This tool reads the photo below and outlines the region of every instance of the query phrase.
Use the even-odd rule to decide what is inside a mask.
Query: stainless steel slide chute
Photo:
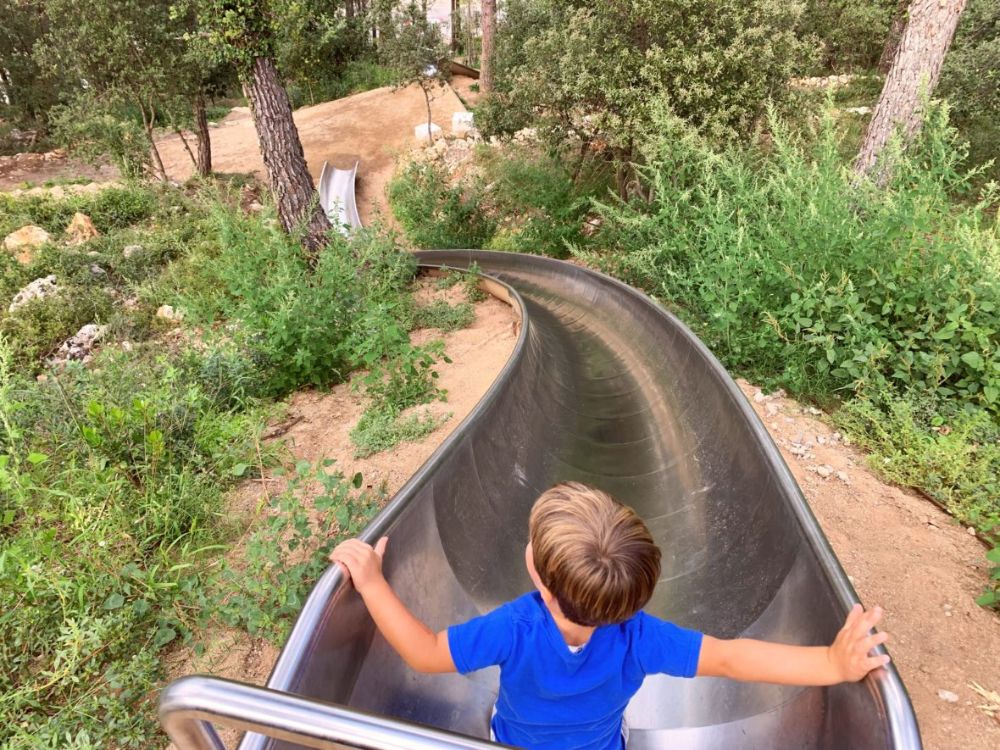
[[[719,362],[680,321],[644,295],[615,280],[578,266],[541,257],[479,251],[426,251],[417,256],[427,266],[465,267],[474,263],[507,295],[523,320],[511,360],[481,402],[365,531],[366,539],[390,536],[385,572],[406,603],[434,629],[474,617],[531,588],[523,561],[528,510],[538,494],[555,482],[571,478],[593,483],[617,495],[643,515],[663,551],[663,577],[647,611],[721,637],[747,636],[800,644],[829,644],[857,597],[766,429]],[[627,709],[631,750],[730,748],[917,749],[922,746],[911,704],[896,669],[890,665],[859,683],[824,689],[745,684],[719,679],[650,677]],[[269,679],[268,688],[377,718],[405,736],[409,721],[466,736],[470,749],[485,740],[497,686],[496,669],[468,675],[419,675],[408,669],[375,631],[361,601],[336,568],[330,568],[314,588]],[[241,750],[318,746],[250,734]],[[267,700],[252,709],[259,719],[253,730],[267,726]]]
[[[319,184],[319,193],[320,203],[332,224],[342,233],[347,233],[362,226],[356,203],[356,178],[359,164],[356,160],[351,169],[340,169],[333,167],[327,162],[323,163]]]

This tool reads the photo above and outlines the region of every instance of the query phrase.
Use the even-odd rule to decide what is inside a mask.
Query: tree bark
[[[892,136],[900,129],[905,140],[909,142],[918,131],[921,123],[920,96],[930,96],[936,86],[944,59],[967,0],[913,0],[910,4],[907,23],[889,73],[867,130],[854,169],[860,175],[869,175],[878,161],[878,157]],[[890,175],[887,165],[881,165],[875,179],[884,185]]]
[[[881,74],[886,75],[890,70],[897,51],[906,25],[908,0],[900,0],[892,17],[885,44],[878,63],[878,69]]]
[[[482,43],[479,85],[481,92],[488,93],[493,90],[494,77],[493,72],[493,55],[494,39],[496,28],[496,0],[482,0],[481,8],[482,14]]]
[[[194,104],[194,112],[198,141],[198,149],[197,168],[198,174],[204,177],[212,173],[212,156],[210,132],[208,124],[204,94],[199,91]]]
[[[291,104],[272,59],[267,57],[256,58],[244,82],[244,88],[251,110],[271,188],[275,197],[280,221],[285,231],[290,234],[301,233],[303,246],[314,256],[326,243],[331,226],[324,210],[319,204],[312,180],[308,171],[299,135],[292,116]]]

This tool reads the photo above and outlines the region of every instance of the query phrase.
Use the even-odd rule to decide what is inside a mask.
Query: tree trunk
[[[146,133],[154,166],[160,180],[164,182],[168,181],[168,176],[155,141],[154,127],[155,121],[155,110],[151,108],[151,112],[147,113],[146,109],[141,100],[138,104]]]
[[[198,142],[198,149],[197,168],[198,174],[204,177],[212,173],[212,157],[211,142],[205,103],[204,94],[199,91],[194,103],[194,111]]]
[[[427,135],[429,144],[434,142],[432,127],[433,129],[433,125],[431,103],[431,96],[426,84],[421,83],[421,88],[425,98],[428,118],[427,125]]]
[[[881,74],[886,75],[890,70],[906,25],[908,0],[900,0],[891,20],[889,29],[885,44],[878,63],[878,69]]]
[[[332,227],[325,212],[318,202],[316,192],[304,158],[303,148],[292,115],[291,104],[272,59],[267,57],[256,58],[243,84],[254,121],[264,162],[282,226],[290,234],[302,232],[302,245],[314,256],[326,243],[326,236]]]
[[[870,174],[877,161],[879,155],[897,129],[902,129],[904,139],[909,140],[918,132],[921,121],[920,102],[921,96],[930,96],[936,86],[944,59],[967,0],[913,0],[909,6],[908,19],[889,73],[864,138],[855,166],[855,171],[860,175]],[[889,169],[882,165],[877,176],[878,184],[884,184],[889,178]]]
[[[487,93],[493,91],[493,55],[494,39],[496,28],[496,0],[482,0],[481,8],[482,16],[482,42],[479,85],[481,92]]]
[[[459,36],[461,25],[460,0],[451,0],[450,31],[450,49],[453,56],[458,53],[459,43]]]

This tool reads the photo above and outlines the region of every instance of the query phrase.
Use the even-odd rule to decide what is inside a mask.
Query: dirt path
[[[357,203],[363,224],[369,223],[377,211],[386,212],[385,188],[393,173],[396,155],[414,144],[414,128],[426,121],[426,103],[418,87],[400,89],[382,88],[297,110],[294,115],[308,166],[314,181],[318,181],[324,160],[344,169],[360,159],[357,182]],[[222,173],[256,172],[266,180],[255,129],[248,108],[237,108],[211,131],[214,171]],[[170,179],[185,180],[194,172],[191,160],[178,136],[170,135],[157,142]],[[446,87],[439,90],[431,104],[433,120],[445,133],[450,132],[452,114],[466,110],[451,88]]]
[[[868,467],[863,454],[839,440],[839,435],[819,418],[820,414],[782,396],[764,396],[752,384],[738,382],[775,440],[843,566],[866,605],[880,604],[885,610],[884,628],[892,637],[888,647],[912,699],[927,750],[983,750],[1000,747],[1000,722],[977,708],[983,701],[968,686],[973,680],[989,690],[1000,691],[1000,618],[973,603],[987,578],[983,546],[960,525],[924,498],[881,482]],[[954,704],[938,696],[941,689],[959,696]]]

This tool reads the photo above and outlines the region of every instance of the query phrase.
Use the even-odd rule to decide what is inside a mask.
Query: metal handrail
[[[199,675],[182,678],[170,684],[161,695],[159,703],[159,718],[164,729],[179,750],[226,750],[213,724],[254,732],[307,747],[327,750],[346,746],[375,750],[494,750],[498,745],[468,736],[333,704],[306,699],[299,696],[233,681]]]

